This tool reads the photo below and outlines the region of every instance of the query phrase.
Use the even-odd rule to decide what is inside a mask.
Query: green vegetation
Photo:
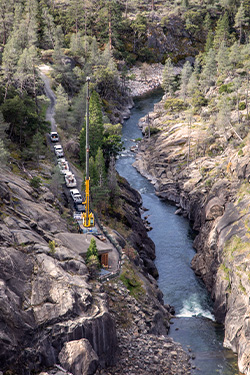
[[[132,267],[130,267],[127,265],[123,267],[123,271],[121,275],[120,274],[120,279],[126,287],[130,292],[131,295],[138,300],[145,295],[145,291],[143,288],[143,284],[139,277],[135,272]]]
[[[56,251],[57,243],[53,240],[51,241],[49,241],[50,254],[54,255]]]
[[[96,278],[98,274],[100,267],[100,262],[98,256],[98,252],[95,239],[92,236],[89,247],[87,251],[86,258],[86,262],[90,275],[91,278]]]
[[[164,107],[167,111],[171,111],[171,113],[183,111],[183,110],[187,109],[188,105],[182,99],[174,98],[169,98],[165,101],[164,106]]]
[[[231,286],[230,273],[230,269],[225,266],[225,264],[221,264],[219,268],[219,269],[223,271],[225,275],[225,280],[229,281],[228,282],[227,290],[230,292],[231,290]]]
[[[33,177],[30,181],[30,186],[36,189],[39,189],[41,185],[42,180],[38,177],[37,176]]]

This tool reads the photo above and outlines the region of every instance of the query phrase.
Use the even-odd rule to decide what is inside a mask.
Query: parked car
[[[78,202],[81,203],[82,201],[82,197],[78,189],[70,189],[70,194],[74,202]]]
[[[63,157],[64,155],[62,146],[59,144],[60,145],[55,145],[54,148],[55,155],[59,158]]]
[[[51,142],[58,142],[59,141],[59,137],[57,132],[51,132],[50,135]]]
[[[66,186],[70,188],[76,187],[77,185],[76,179],[74,175],[71,171],[66,171],[64,175]]]
[[[76,212],[81,213],[85,212],[85,205],[82,205],[84,204],[78,202],[74,202],[74,207],[76,211]]]
[[[64,159],[66,158],[61,158],[60,160],[59,158],[58,165],[61,173],[65,175],[68,171],[69,173],[69,167],[68,162]]]

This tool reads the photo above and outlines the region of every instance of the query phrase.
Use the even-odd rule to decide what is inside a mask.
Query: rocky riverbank
[[[43,370],[42,374],[61,374],[66,373],[75,375],[88,374],[131,373],[134,366],[139,366],[139,374],[146,374],[149,368],[156,374],[167,369],[173,373],[188,373],[189,365],[189,357],[178,345],[166,337],[172,310],[169,306],[164,306],[161,293],[154,278],[148,274],[148,265],[154,257],[153,243],[142,241],[148,238],[139,213],[140,201],[139,194],[129,189],[125,181],[119,181],[123,186],[121,195],[125,214],[123,218],[131,228],[136,222],[134,233],[128,229],[129,255],[134,254],[132,263],[127,259],[122,268],[120,277],[105,285],[90,282],[88,271],[83,258],[71,248],[64,246],[58,239],[58,233],[66,233],[74,228],[68,209],[64,207],[45,185],[35,188],[30,185],[31,176],[35,177],[34,171],[24,172],[20,169],[18,175],[6,170],[2,170],[0,179],[1,205],[0,228],[1,253],[0,270],[1,295],[0,304],[0,316],[3,323],[0,333],[0,357],[1,369],[5,375],[9,370],[14,374],[28,374],[32,371],[36,373]],[[41,180],[50,178],[51,165],[41,164],[39,173]],[[123,237],[118,236],[120,241],[127,241]]]
[[[217,320],[225,323],[225,336],[224,345],[238,353],[238,362],[240,371],[246,374],[250,374],[250,367],[247,359],[250,353],[249,328],[249,305],[248,296],[250,292],[249,273],[250,269],[249,220],[249,208],[250,196],[249,181],[250,175],[249,160],[250,148],[248,143],[242,145],[239,152],[235,135],[232,129],[228,129],[227,137],[234,139],[234,142],[224,144],[223,134],[207,134],[206,127],[201,125],[199,116],[194,116],[191,127],[189,120],[181,113],[168,112],[161,103],[155,106],[154,112],[149,115],[150,127],[159,129],[159,133],[150,138],[146,138],[141,141],[135,164],[136,168],[155,185],[156,195],[176,203],[177,213],[188,217],[193,224],[195,230],[199,231],[194,243],[197,253],[192,262],[192,266],[197,274],[203,279],[215,302],[215,313]],[[143,129],[148,125],[148,117],[141,120],[140,125]]]

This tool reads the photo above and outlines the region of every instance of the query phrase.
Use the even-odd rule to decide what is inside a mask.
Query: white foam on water
[[[139,190],[140,194],[146,194],[147,193],[147,189],[148,188],[144,187],[140,189]]]
[[[189,296],[189,298],[183,301],[183,306],[179,313],[175,316],[180,317],[204,317],[209,319],[215,321],[215,319],[213,315],[208,308],[203,308],[199,300],[199,298],[197,294],[193,294]]]

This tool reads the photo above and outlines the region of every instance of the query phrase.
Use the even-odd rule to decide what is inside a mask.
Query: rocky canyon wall
[[[240,154],[229,143],[223,152],[208,155],[203,152],[201,139],[207,136],[202,134],[201,127],[192,126],[191,130],[183,119],[164,113],[161,103],[149,117],[151,126],[161,131],[150,138],[144,138],[140,143],[135,165],[138,170],[154,184],[157,195],[176,204],[177,208],[176,213],[186,216],[192,223],[194,228],[198,233],[194,242],[194,246],[197,252],[192,262],[192,267],[197,275],[201,277],[215,302],[214,311],[217,320],[225,324],[225,334],[224,345],[238,353],[238,362],[240,371],[246,374],[250,374],[250,365],[248,359],[250,352],[249,319],[250,269],[250,216],[249,212],[250,196],[249,178],[250,179],[249,147],[245,145]],[[140,126],[144,129],[147,125],[148,118],[140,120]],[[196,145],[200,143],[200,150]]]

